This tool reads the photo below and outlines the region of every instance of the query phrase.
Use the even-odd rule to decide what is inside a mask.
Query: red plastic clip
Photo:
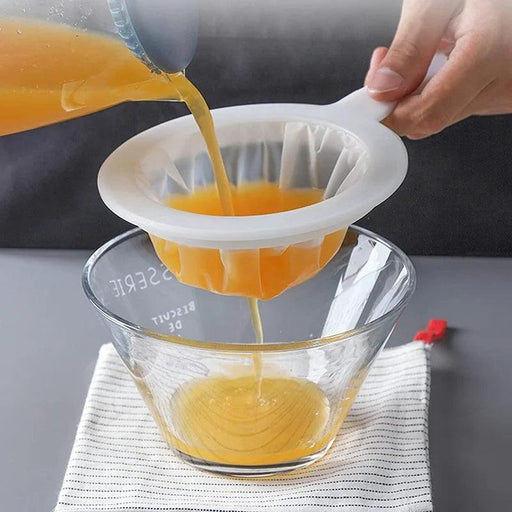
[[[432,319],[428,322],[427,329],[417,332],[413,339],[416,341],[422,341],[428,344],[432,343],[443,338],[446,332],[447,326],[447,321],[444,319]]]

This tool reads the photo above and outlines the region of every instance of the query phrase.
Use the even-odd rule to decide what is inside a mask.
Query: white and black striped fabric
[[[432,510],[428,447],[428,410],[430,379],[428,346],[421,342],[414,342],[403,346],[383,351],[376,361],[332,449],[321,461],[303,471],[265,480],[234,479],[201,472],[183,463],[168,449],[129,376],[111,345],[102,346],[55,512],[153,512],[174,511],[227,512],[294,511],[313,512],[339,510],[345,512],[427,512]]]

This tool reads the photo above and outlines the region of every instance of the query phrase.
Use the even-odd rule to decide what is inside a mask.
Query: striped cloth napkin
[[[383,351],[374,364],[332,449],[322,460],[302,471],[265,480],[234,479],[198,471],[182,462],[168,449],[129,376],[111,345],[102,346],[55,512],[154,512],[167,511],[227,512],[294,511],[313,512],[337,510],[348,512],[392,511],[397,512],[432,512],[428,449],[429,347],[420,341],[401,346]]]

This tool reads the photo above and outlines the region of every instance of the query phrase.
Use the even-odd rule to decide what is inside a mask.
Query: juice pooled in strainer
[[[182,245],[152,236],[153,245],[160,259],[182,283],[219,293],[266,299],[271,299],[284,291],[305,281],[313,276],[326,265],[337,252],[343,240],[345,231],[328,234],[321,243],[315,244],[294,245],[287,247],[226,251]],[[322,200],[323,191],[316,189],[283,189],[277,183],[260,182],[242,184],[231,190],[233,211],[235,215],[258,215],[282,212],[311,205]],[[195,191],[193,194],[170,197],[167,203],[173,208],[195,213],[211,215],[223,215],[224,213],[215,185]]]

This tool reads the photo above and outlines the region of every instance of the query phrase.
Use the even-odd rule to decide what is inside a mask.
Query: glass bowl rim
[[[169,335],[165,335],[133,323],[110,311],[95,294],[92,288],[90,280],[93,268],[103,255],[122,243],[141,234],[148,236],[146,232],[139,228],[129,230],[111,239],[96,250],[88,259],[83,269],[82,276],[82,287],[88,299],[95,308],[105,319],[121,328],[139,336],[148,337],[162,342],[212,351],[234,352],[239,353],[271,352],[301,350],[330,344],[346,340],[378,328],[391,317],[400,313],[409,302],[416,287],[416,271],[409,257],[393,243],[382,237],[368,230],[352,224],[347,231],[355,231],[358,235],[362,234],[373,240],[386,246],[397,255],[407,272],[409,279],[404,295],[394,307],[381,316],[358,328],[319,338],[289,342],[282,342],[258,344],[240,343],[232,343],[198,340]]]

